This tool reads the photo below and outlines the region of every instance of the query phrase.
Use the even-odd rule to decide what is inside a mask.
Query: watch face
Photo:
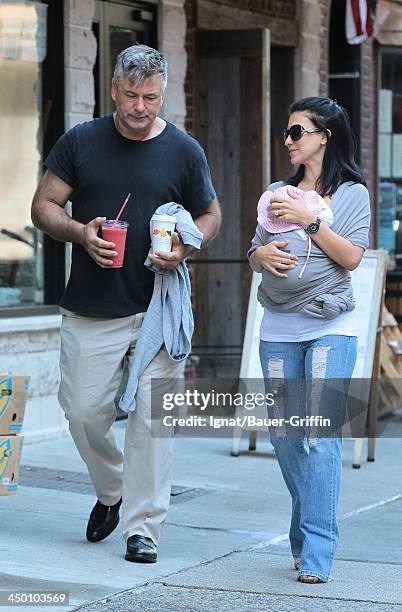
[[[316,233],[318,230],[320,226],[320,224],[316,222],[314,222],[310,224],[306,229],[308,233]]]

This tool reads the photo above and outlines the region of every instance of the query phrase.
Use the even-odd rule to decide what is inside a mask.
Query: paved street
[[[363,462],[360,470],[351,470],[353,442],[347,439],[344,445],[344,476],[340,509],[341,541],[334,566],[334,582],[311,586],[297,583],[286,538],[290,505],[277,463],[266,440],[259,438],[256,453],[242,452],[238,458],[230,456],[231,441],[227,439],[177,439],[172,504],[159,548],[159,562],[154,565],[131,564],[124,560],[125,546],[118,528],[105,542],[90,545],[84,538],[87,519],[95,499],[83,465],[70,439],[66,438],[24,446],[22,484],[17,495],[0,498],[1,545],[0,584],[2,590],[20,589],[70,592],[70,606],[40,610],[121,611],[125,610],[198,611],[220,610],[327,611],[402,610],[402,479],[401,475],[402,447],[400,439],[382,439],[377,442],[376,463]],[[115,424],[116,435],[123,440],[124,422]],[[28,611],[34,608],[18,607]]]

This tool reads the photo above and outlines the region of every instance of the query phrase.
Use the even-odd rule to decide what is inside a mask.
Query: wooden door
[[[212,31],[198,32],[197,48],[198,112],[196,135],[206,151],[214,184],[222,207],[223,221],[220,233],[204,253],[197,257],[193,266],[196,329],[194,340],[194,353],[214,355],[218,361],[230,356],[240,358],[244,331],[251,275],[246,256],[256,225],[256,208],[259,197],[268,184],[270,176],[270,111],[269,94],[270,88],[269,65],[270,40],[269,30]]]

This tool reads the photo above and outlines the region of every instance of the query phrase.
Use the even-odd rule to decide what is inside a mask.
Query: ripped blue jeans
[[[325,582],[329,580],[334,555],[339,538],[339,532],[336,515],[339,497],[342,461],[342,440],[340,435],[295,437],[281,434],[279,429],[271,439],[285,483],[292,497],[292,513],[289,536],[293,557],[301,559],[299,575],[313,575]],[[357,355],[357,338],[352,336],[328,335],[317,339],[303,342],[278,342],[260,341],[260,357],[264,378],[268,389],[272,391],[272,385],[286,379],[297,379],[306,383],[320,379],[338,379],[347,384],[352,375]],[[332,396],[337,398],[334,410],[344,411],[345,406],[339,405],[339,396]],[[300,401],[311,401],[311,395],[303,396]],[[292,405],[285,407],[287,415],[293,411]]]

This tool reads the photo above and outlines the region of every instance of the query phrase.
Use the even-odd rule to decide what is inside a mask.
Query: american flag
[[[373,20],[370,8],[371,2],[368,0],[346,0],[346,37],[349,44],[360,44],[373,34]]]

